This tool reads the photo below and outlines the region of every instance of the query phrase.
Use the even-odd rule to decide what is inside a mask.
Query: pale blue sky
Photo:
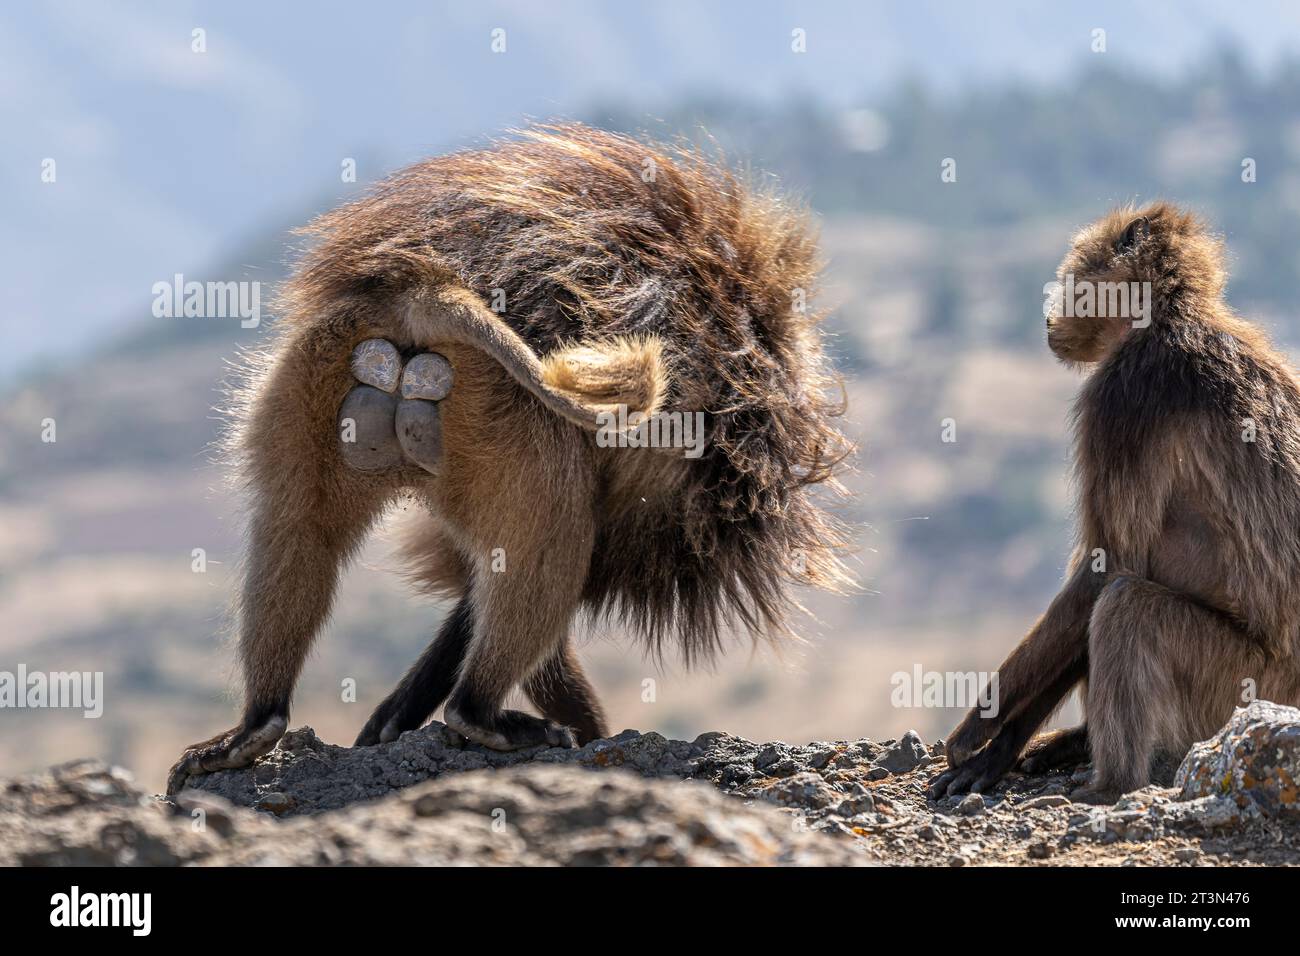
[[[1107,29],[1108,56],[1167,72],[1219,45],[1235,42],[1255,65],[1267,66],[1300,42],[1300,5],[1284,2],[1238,3],[1106,0],[1077,4],[863,0],[845,3],[711,2],[419,2],[278,3],[134,3],[62,2],[6,5],[0,12],[0,223],[6,301],[0,377],[46,352],[72,354],[149,310],[152,284],[179,271],[195,275],[239,257],[241,242],[317,203],[345,196],[394,166],[535,118],[582,115],[596,100],[629,102],[648,112],[688,92],[771,98],[802,90],[839,104],[868,99],[906,74],[945,90],[1012,78],[1051,83],[1088,56],[1091,29]],[[339,164],[345,156],[360,161],[358,185],[340,184]],[[807,54],[792,55],[789,35],[795,26],[807,31]],[[507,54],[491,53],[490,32],[506,29]],[[206,29],[207,53],[191,52],[191,30]],[[41,162],[57,162],[57,183],[41,183]]]

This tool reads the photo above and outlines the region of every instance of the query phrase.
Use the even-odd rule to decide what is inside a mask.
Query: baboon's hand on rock
[[[168,773],[167,794],[174,795],[185,787],[190,777],[221,770],[245,767],[272,749],[287,730],[287,716],[277,715],[254,727],[241,725],[188,748]]]
[[[996,735],[1001,730],[1003,723],[1001,717],[984,716],[978,708],[973,708],[947,739],[945,751],[949,767],[955,768],[967,763],[975,753]]]
[[[1002,732],[998,734],[987,746],[972,755],[968,749],[964,751],[968,756],[958,765],[949,756],[949,768],[930,783],[929,794],[933,799],[970,792],[980,793],[994,785],[1015,766],[1021,749],[1011,733]],[[979,722],[992,723],[991,719],[979,717],[976,711],[972,713],[958,730],[965,729],[972,716]],[[948,753],[952,754],[953,741],[949,741]]]

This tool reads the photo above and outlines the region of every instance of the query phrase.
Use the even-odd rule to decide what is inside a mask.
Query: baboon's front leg
[[[949,769],[931,783],[932,796],[959,792],[973,785],[993,783],[1013,765],[1025,743],[1060,702],[1071,687],[1086,675],[1088,621],[1092,606],[1105,581],[1105,575],[1093,572],[1086,562],[1077,559],[1070,577],[1040,620],[997,671],[998,706],[995,714],[986,715],[980,707],[973,708],[948,738],[946,749]],[[962,770],[983,748],[987,750],[979,764]]]
[[[452,690],[473,633],[474,621],[471,599],[466,593],[443,623],[436,637],[390,695],[377,707],[355,741],[355,746],[369,746],[397,739],[404,731],[419,728],[443,702]]]
[[[982,792],[997,783],[1016,763],[1023,749],[1038,728],[1050,715],[1074,686],[1087,675],[1086,650],[1068,664],[1054,680],[1021,706],[1010,718],[1003,722],[996,736],[984,747],[958,766],[952,767],[936,779],[931,786],[931,796],[952,795],[967,792]]]
[[[244,766],[273,748],[287,727],[291,694],[312,641],[329,614],[340,571],[395,488],[396,475],[363,474],[348,467],[340,453],[336,419],[341,402],[355,384],[348,365],[352,347],[364,335],[359,323],[343,319],[300,333],[285,346],[266,384],[259,393],[242,437],[253,508],[239,609],[239,653],[244,681],[245,707],[239,726],[188,748],[169,773],[168,793],[178,792],[192,775]],[[358,441],[378,440],[385,436],[360,434]],[[376,425],[372,422],[358,422],[359,432]]]
[[[559,724],[574,729],[579,746],[609,736],[606,719],[595,690],[585,676],[571,641],[565,641],[561,648],[528,679],[525,689],[533,703],[546,717]]]

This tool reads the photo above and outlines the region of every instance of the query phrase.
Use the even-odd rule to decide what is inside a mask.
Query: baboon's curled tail
[[[660,339],[651,335],[617,336],[560,347],[541,357],[470,290],[450,286],[441,288],[411,308],[407,321],[418,328],[422,337],[468,345],[481,350],[500,363],[515,380],[557,414],[590,430],[599,427],[598,414],[617,414],[621,407],[630,413],[652,414],[660,409],[668,381]]]

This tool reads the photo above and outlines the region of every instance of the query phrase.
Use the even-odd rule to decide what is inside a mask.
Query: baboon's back
[[[286,296],[291,315],[315,312],[341,296],[398,297],[422,286],[452,282],[472,290],[541,356],[576,341],[651,334],[661,340],[670,383],[663,410],[706,414],[706,444],[702,458],[684,463],[679,491],[652,508],[613,508],[621,517],[603,525],[587,597],[591,606],[621,614],[656,646],[674,631],[690,656],[714,651],[721,624],[734,618],[757,634],[783,631],[791,580],[831,587],[848,580],[834,554],[842,546],[841,531],[811,496],[811,487],[833,479],[847,446],[832,421],[838,410],[826,392],[832,383],[812,303],[818,267],[815,240],[801,211],[772,194],[758,192],[691,150],[668,150],[577,125],[536,130],[493,148],[433,158],[396,174],[366,197],[321,218],[310,229],[322,241],[308,253]],[[635,458],[610,449],[610,468],[635,467]]]

